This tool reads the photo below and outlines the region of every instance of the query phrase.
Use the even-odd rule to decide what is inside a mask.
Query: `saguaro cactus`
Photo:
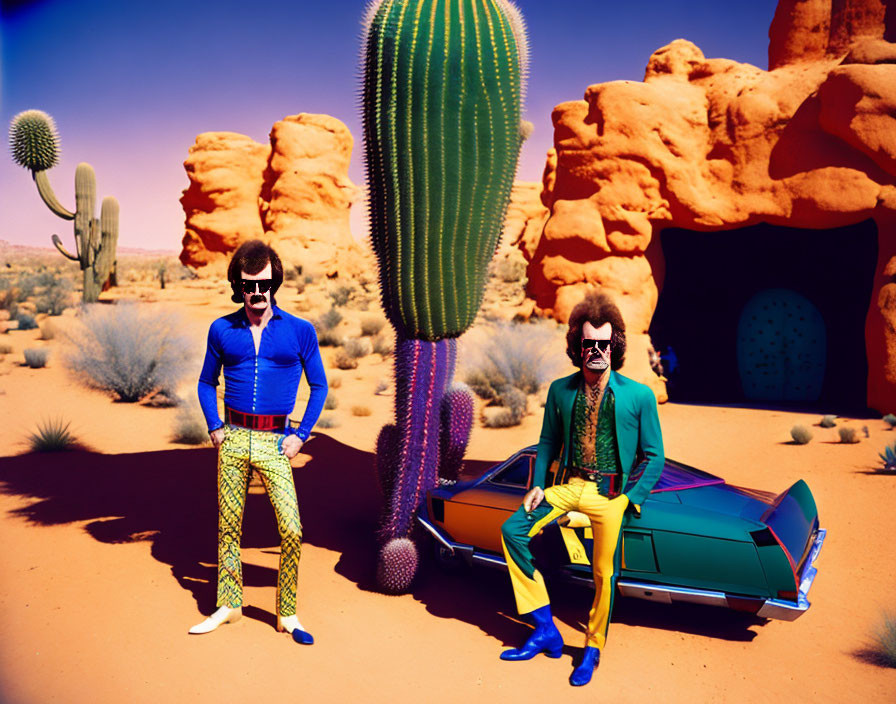
[[[52,235],[52,242],[64,256],[80,263],[83,274],[83,302],[96,302],[104,284],[114,272],[118,234],[119,204],[114,197],[103,198],[99,219],[95,218],[96,182],[94,169],[88,163],[79,163],[75,173],[75,212],[70,211],[60,204],[49,182],[47,171],[58,163],[59,141],[54,122],[48,114],[38,110],[27,110],[13,117],[10,128],[10,141],[13,160],[18,164],[31,170],[39,194],[50,210],[63,219],[74,220],[75,256],[66,251],[58,235]]]
[[[437,480],[440,461],[446,474],[455,474],[464,452],[472,418],[469,391],[458,389],[446,395],[453,379],[457,337],[471,325],[482,302],[488,261],[493,257],[507,207],[521,143],[521,106],[527,59],[526,33],[518,9],[508,0],[376,0],[368,6],[363,39],[363,113],[372,241],[379,265],[383,306],[396,331],[396,421],[380,434],[377,463],[388,495],[381,531],[379,582],[387,591],[405,590],[413,576],[406,538],[412,535],[414,511]]]

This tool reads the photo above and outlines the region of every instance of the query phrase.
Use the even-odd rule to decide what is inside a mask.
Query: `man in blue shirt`
[[[252,466],[262,479],[274,509],[281,538],[281,549],[277,593],[278,630],[290,633],[297,642],[309,644],[314,641],[296,617],[297,572],[301,548],[301,526],[290,459],[299,452],[321,412],[327,393],[327,383],[314,328],[309,322],[286,313],[276,306],[273,298],[283,279],[282,263],[274,250],[259,239],[244,242],[234,253],[227,272],[233,292],[232,301],[243,303],[242,309],[214,321],[209,330],[207,349],[197,391],[213,444],[218,450],[218,483],[219,517],[217,611],[189,631],[194,634],[208,633],[224,623],[238,621],[242,612],[242,568],[240,548],[242,518]],[[311,391],[309,400],[298,429],[291,428],[287,418],[294,408],[298,385],[303,369]],[[216,388],[223,367],[225,382],[225,420],[218,415]]]

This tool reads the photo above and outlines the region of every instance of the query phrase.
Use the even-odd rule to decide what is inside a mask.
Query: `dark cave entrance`
[[[650,329],[651,338],[662,355],[670,401],[692,403],[744,403],[771,406],[796,406],[836,413],[865,411],[868,368],[865,347],[865,323],[877,260],[877,227],[872,219],[853,225],[825,230],[808,230],[760,224],[731,232],[701,232],[670,228],[659,235],[665,261],[665,279]]]

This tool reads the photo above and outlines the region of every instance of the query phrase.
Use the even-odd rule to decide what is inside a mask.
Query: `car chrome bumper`
[[[698,589],[644,582],[623,578],[616,580],[620,595],[663,603],[681,602],[724,607],[750,611],[763,618],[793,621],[810,607],[807,595],[817,573],[813,563],[817,558],[826,535],[826,529],[820,529],[800,576],[800,586],[797,602],[774,599],[750,598],[731,596],[719,591]],[[453,554],[457,554],[469,564],[482,564],[487,566],[506,568],[506,563],[503,557],[487,553],[476,552],[475,547],[454,542],[426,518],[418,515],[418,521],[439,543]],[[563,577],[573,582],[593,586],[593,579],[566,571]]]

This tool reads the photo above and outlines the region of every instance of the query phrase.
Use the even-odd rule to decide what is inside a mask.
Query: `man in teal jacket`
[[[572,510],[584,513],[591,521],[594,551],[592,561],[596,595],[589,616],[583,659],[570,676],[571,685],[584,685],[590,681],[606,639],[619,563],[618,555],[626,509],[637,511],[659,478],[665,462],[655,394],[647,387],[615,372],[622,366],[625,352],[625,326],[619,310],[606,294],[591,293],[571,311],[567,336],[567,353],[580,371],[552,383],[548,395],[534,469],[533,488],[525,495],[522,506],[502,526],[503,545],[519,613],[530,613],[537,627],[523,647],[502,652],[503,660],[527,660],[544,651],[550,657],[560,657],[564,642],[552,619],[547,591],[529,549],[530,540],[543,528]],[[557,482],[545,490],[546,471],[559,458]]]

